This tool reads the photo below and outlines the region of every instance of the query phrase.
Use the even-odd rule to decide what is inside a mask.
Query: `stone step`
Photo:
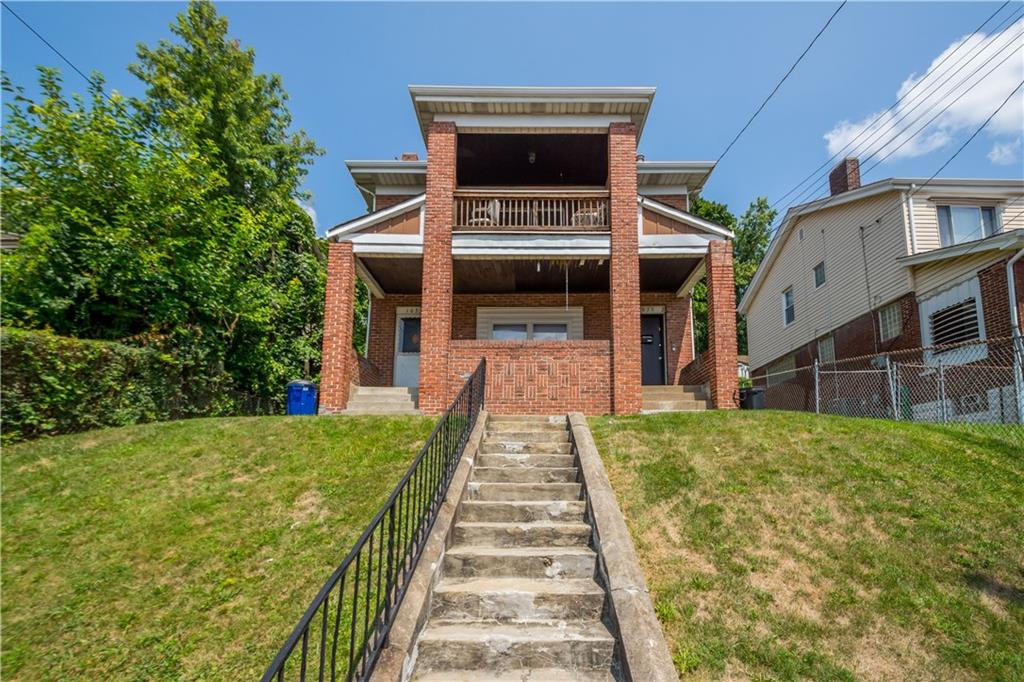
[[[586,671],[563,669],[513,669],[498,673],[490,670],[448,670],[415,676],[412,680],[426,682],[584,682],[614,682],[615,678],[609,670],[590,670]]]
[[[564,421],[560,423],[536,422],[523,422],[519,421],[511,422],[504,422],[489,420],[487,426],[487,431],[494,434],[525,431],[560,432],[568,431]]]
[[[378,407],[374,408],[356,407],[348,407],[339,414],[351,416],[363,416],[386,415],[396,416],[399,415],[423,415],[420,411],[410,406],[403,408],[384,408]]]
[[[493,413],[489,415],[489,422],[518,422],[555,423],[566,424],[566,415],[553,415],[549,416],[541,415],[501,415]]]
[[[671,396],[684,394],[699,395],[704,395],[704,390],[702,386],[698,385],[646,385],[642,387],[642,394],[644,397],[656,395],[669,395]]]
[[[508,444],[525,443],[556,443],[569,441],[569,434],[566,430],[550,431],[540,430],[536,431],[523,430],[525,431],[504,432],[496,433],[489,430],[485,434],[484,443],[504,443]]]
[[[581,487],[580,483],[555,483],[533,484],[468,482],[467,487],[468,499],[472,500],[495,501],[524,501],[528,500],[543,501],[574,501],[580,499]]]
[[[609,668],[614,650],[614,639],[601,622],[567,623],[562,622],[514,624],[470,623],[449,623],[442,621],[429,623],[422,633],[418,643],[418,671],[425,673],[453,670],[487,670],[492,680],[496,674],[507,673],[515,669],[549,668],[573,670],[601,670]]]
[[[476,460],[476,465],[480,467],[502,467],[511,468],[534,467],[545,467],[562,468],[575,466],[575,456],[567,454],[552,454],[540,453],[528,454],[527,453],[484,453],[479,455]]]
[[[351,396],[348,403],[349,406],[358,405],[371,407],[380,406],[398,405],[407,406],[414,406],[414,403],[409,396],[384,397],[374,396]]]
[[[596,621],[600,619],[604,602],[605,591],[592,579],[558,579],[496,578],[444,579],[434,589],[431,604],[431,617],[447,621],[480,621],[517,622],[563,620]]]
[[[645,411],[703,411],[708,409],[707,402],[702,400],[661,400],[655,401],[646,399],[642,401],[641,409]]]
[[[453,543],[461,545],[475,545],[499,547],[550,546],[588,546],[591,536],[591,527],[584,523],[538,522],[518,523],[496,522],[476,522],[460,521],[454,525]]]
[[[483,482],[540,483],[564,482],[569,483],[576,481],[578,476],[578,470],[574,467],[564,467],[560,468],[548,467],[486,467],[478,466],[473,469],[472,476],[472,481]]]
[[[477,546],[454,546],[446,552],[443,565],[443,575],[447,577],[508,577],[562,579],[592,578],[596,573],[596,553],[588,547],[499,547]]]
[[[387,396],[391,395],[412,396],[412,391],[407,387],[397,386],[359,386],[355,388],[353,395],[378,395]]]
[[[526,454],[570,454],[572,445],[568,442],[544,443],[512,443],[499,441],[497,442],[483,442],[480,450],[481,454],[513,453]]]
[[[581,501],[467,501],[462,502],[459,511],[459,519],[463,521],[504,522],[530,522],[539,521],[584,522],[585,503]]]

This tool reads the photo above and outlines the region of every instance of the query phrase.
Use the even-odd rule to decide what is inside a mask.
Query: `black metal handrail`
[[[468,440],[484,402],[486,364],[483,358],[438,423],[408,470],[343,561],[320,590],[262,677],[263,682],[296,678],[300,680],[363,680],[368,678],[386,641],[390,629]]]

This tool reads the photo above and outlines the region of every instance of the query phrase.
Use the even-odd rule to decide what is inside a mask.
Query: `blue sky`
[[[230,21],[230,34],[256,49],[258,70],[282,74],[295,122],[326,150],[307,178],[320,231],[366,210],[343,165],[344,159],[390,159],[407,150],[425,154],[406,87],[409,83],[525,85],[653,85],[659,89],[639,149],[650,160],[714,160],[834,10],[837,3],[805,3],[454,4],[230,2],[218,6]],[[887,107],[944,53],[978,26],[1002,3],[849,3],[722,163],[706,186],[705,197],[727,202],[737,215],[759,194],[774,200],[800,181]],[[183,3],[15,3],[11,6],[82,69],[102,71],[112,89],[140,95],[139,83],[126,72],[138,42],[153,43],[169,34],[167,26]],[[948,112],[865,177],[865,182],[895,175],[930,176],[1024,77],[1023,23],[1009,22],[1008,60]],[[1020,141],[1024,123],[1024,101],[1019,96],[942,174],[948,177],[1021,177]],[[2,65],[17,84],[32,85],[36,63],[63,67],[69,89],[84,90],[84,82],[5,11],[2,18]],[[981,64],[987,55],[981,53],[949,86]],[[1012,2],[989,27],[1021,6]],[[982,36],[974,36],[959,54],[964,56]]]

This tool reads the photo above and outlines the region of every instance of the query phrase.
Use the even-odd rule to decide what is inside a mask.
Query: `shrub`
[[[2,413],[2,440],[6,443],[48,435],[64,434],[105,426],[114,426],[200,415],[221,415],[237,413],[243,402],[231,392],[229,379],[222,376],[193,376],[175,356],[150,348],[133,347],[114,342],[75,339],[38,331],[5,328],[0,331],[0,387],[0,409]]]

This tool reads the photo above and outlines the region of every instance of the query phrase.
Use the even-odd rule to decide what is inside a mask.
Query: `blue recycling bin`
[[[317,387],[313,382],[304,380],[293,380],[287,384],[287,415],[316,415],[317,391]]]

